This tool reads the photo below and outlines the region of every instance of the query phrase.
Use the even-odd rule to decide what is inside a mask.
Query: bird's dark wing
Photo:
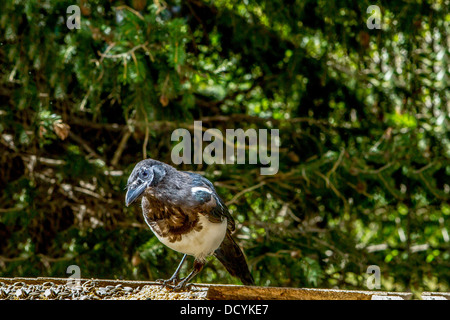
[[[187,172],[192,180],[191,185],[192,195],[195,201],[202,209],[202,213],[206,215],[213,222],[220,222],[224,217],[227,218],[227,222],[229,231],[233,232],[235,229],[235,224],[234,220],[225,204],[216,191],[213,184],[209,180],[202,176],[198,174],[190,172]]]

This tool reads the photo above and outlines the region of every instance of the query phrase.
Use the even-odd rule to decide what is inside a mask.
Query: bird
[[[168,279],[159,281],[175,290],[181,290],[192,284],[188,283],[201,271],[206,263],[206,258],[212,255],[217,258],[231,275],[240,279],[244,285],[254,285],[254,279],[249,270],[247,262],[243,252],[231,235],[235,230],[235,222],[227,207],[216,191],[213,184],[206,178],[199,174],[187,171],[180,171],[172,166],[160,161],[152,159],[145,159],[136,164],[127,181],[125,203],[127,207],[140,198],[142,211],[144,219],[159,241],[171,249],[184,254],[180,263],[172,276]],[[194,257],[193,270],[184,278],[180,279],[179,273],[188,255]]]

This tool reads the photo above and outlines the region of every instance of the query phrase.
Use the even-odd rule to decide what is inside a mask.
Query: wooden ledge
[[[412,293],[406,292],[360,291],[354,290],[324,289],[306,288],[268,287],[248,286],[230,285],[200,285],[208,288],[206,299],[213,300],[398,300],[408,300],[412,298]]]
[[[412,293],[408,292],[361,291],[355,290],[324,289],[302,288],[271,287],[213,284],[194,284],[192,291],[199,291],[207,294],[202,295],[208,300],[408,300],[412,298]],[[105,279],[80,279],[82,284],[88,281],[95,281],[95,286],[115,286],[119,284],[133,288],[148,286],[159,286],[159,283],[152,281],[117,280]],[[31,285],[42,284],[46,282],[52,282],[56,285],[62,285],[67,284],[68,280],[75,280],[68,278],[52,278],[48,277],[28,278],[18,278],[0,278],[0,282],[10,285],[19,282]],[[444,298],[449,299],[450,293],[429,292],[425,292],[422,297],[429,300]]]

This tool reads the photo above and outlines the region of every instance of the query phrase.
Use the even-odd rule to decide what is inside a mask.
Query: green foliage
[[[0,19],[0,276],[66,276],[67,265],[78,264],[84,277],[151,279],[170,277],[182,255],[163,246],[145,225],[139,206],[123,207],[125,181],[137,161],[149,156],[171,164],[171,132],[178,128],[193,129],[193,120],[202,120],[204,128],[231,129],[280,129],[280,171],[274,176],[260,176],[259,165],[180,165],[179,169],[199,171],[213,181],[238,222],[235,236],[244,248],[258,285],[366,289],[367,266],[378,265],[382,273],[382,290],[449,290],[450,269],[449,204],[450,144],[448,130],[448,48],[449,18],[445,1],[384,1],[379,4],[382,14],[382,30],[366,28],[368,1],[198,1],[100,1],[83,1],[81,7],[81,29],[68,30],[66,9],[72,1],[7,1],[3,4]],[[239,283],[213,258],[196,281]]]

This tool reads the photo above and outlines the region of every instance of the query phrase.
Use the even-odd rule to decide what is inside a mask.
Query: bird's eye
[[[146,179],[148,178],[150,173],[149,174],[149,169],[143,169],[141,172],[141,178]]]

